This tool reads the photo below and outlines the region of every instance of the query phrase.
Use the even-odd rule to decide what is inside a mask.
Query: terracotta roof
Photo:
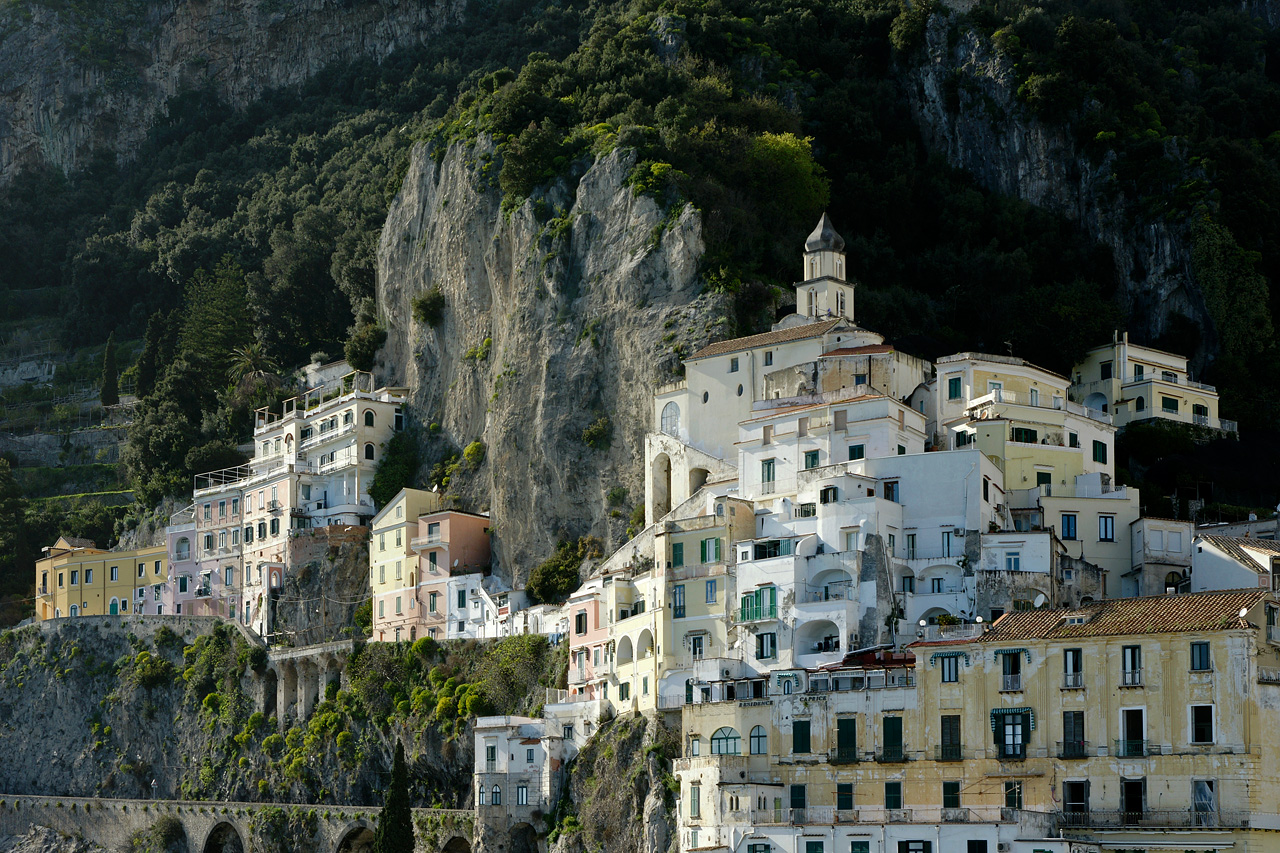
[[[1194,631],[1208,631],[1250,627],[1250,623],[1238,613],[1243,609],[1251,609],[1270,594],[1266,590],[1253,589],[1116,599],[1092,602],[1075,609],[1015,611],[1002,615],[978,641],[986,643],[1040,639],[1066,639],[1096,636],[1134,635]],[[1063,620],[1070,615],[1086,616],[1084,624],[1069,625]]]
[[[96,548],[96,541],[86,538],[64,536],[59,537],[68,547],[77,548]]]
[[[823,336],[844,321],[842,317],[829,320],[789,327],[755,335],[712,343],[693,354],[688,360],[694,360],[743,350]]]
[[[825,357],[851,355],[862,355],[886,353],[895,351],[895,347],[891,345],[883,344],[877,345],[869,345],[857,347],[846,347],[833,350],[823,353],[821,357]]]
[[[1280,542],[1246,537],[1237,537],[1214,535],[1199,535],[1197,540],[1208,543],[1222,551],[1248,568],[1259,573],[1268,573],[1271,569],[1258,563],[1256,559],[1244,549],[1248,548],[1280,556]]]

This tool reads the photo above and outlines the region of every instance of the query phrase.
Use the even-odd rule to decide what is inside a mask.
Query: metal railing
[[[935,760],[940,761],[959,761],[963,760],[963,751],[962,744],[940,744],[935,746]]]
[[[1166,809],[1158,810],[1146,809],[1123,810],[1067,810],[1059,813],[1058,818],[1061,825],[1067,827],[1094,828],[1119,828],[1130,827],[1198,829],[1249,828],[1250,813],[1243,811],[1222,811],[1187,809],[1173,810]]]
[[[1134,758],[1139,757],[1145,757],[1148,753],[1151,746],[1150,741],[1143,739],[1120,739],[1114,741],[1114,754],[1118,757]],[[1158,750],[1158,746],[1154,747]]]
[[[1007,673],[1002,675],[1001,688],[1001,692],[1016,692],[1022,690],[1022,678],[1020,673]]]
[[[1026,757],[1027,749],[1026,744],[1020,743],[1013,743],[1009,744],[999,744],[997,750],[999,760],[1024,760]]]
[[[859,752],[855,746],[842,746],[835,749],[829,760],[831,764],[845,764],[856,763],[860,761],[860,756]]]
[[[1142,677],[1142,668],[1130,669],[1122,671],[1122,686],[1142,686],[1143,682]]]
[[[1090,746],[1089,742],[1080,740],[1071,740],[1067,741],[1061,741],[1057,743],[1058,748],[1057,752],[1059,759],[1082,759],[1088,757],[1090,750]]]
[[[876,763],[903,763],[909,760],[904,746],[897,746],[895,747],[883,747],[876,753],[875,757]]]
[[[1072,673],[1064,673],[1063,678],[1062,689],[1080,689],[1084,687],[1083,672],[1074,672]]]
[[[740,622],[745,622],[758,621],[777,618],[777,608],[776,604],[757,607],[741,606],[735,613],[736,621]]]

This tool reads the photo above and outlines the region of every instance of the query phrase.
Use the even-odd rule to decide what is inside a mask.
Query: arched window
[[[177,542],[175,548],[175,560],[187,560],[190,556],[190,540],[186,537],[181,537]]]
[[[492,788],[491,800],[493,805],[501,805],[501,787],[495,784]]]
[[[841,316],[845,315],[846,301],[845,293],[841,290],[837,292],[836,302],[837,304],[837,309],[836,313]]]
[[[364,456],[365,460],[374,460],[374,445],[371,443],[367,443],[364,448]]]
[[[762,755],[767,754],[768,749],[767,744],[767,733],[763,726],[756,725],[751,731],[750,736],[750,754],[755,755]]]
[[[60,608],[55,608],[55,618],[61,618],[61,613]]]
[[[810,288],[807,292],[807,304],[808,302],[807,313],[810,316],[817,316],[817,299],[816,290]]]
[[[792,683],[789,679],[782,682],[782,692],[789,695],[793,692],[793,688]]]
[[[367,427],[373,427],[375,424],[375,416],[373,410],[366,410],[364,413],[364,425]]]
[[[711,754],[740,755],[740,737],[735,729],[728,727],[722,727],[713,734],[711,740]]]
[[[660,428],[662,433],[673,436],[678,436],[680,428],[680,410],[678,404],[673,401],[667,403],[662,410]]]
[[[78,616],[78,612],[79,610],[78,606],[74,604],[70,606],[70,616],[74,617]]]
[[[110,602],[109,611],[110,615],[118,615],[119,611],[119,601],[117,597],[113,597]]]
[[[1183,583],[1183,576],[1178,572],[1170,572],[1166,575],[1165,584],[1165,592],[1168,594],[1174,594],[1179,591]]]
[[[1139,395],[1135,400],[1135,411],[1145,411],[1145,398]]]
[[[482,783],[479,787],[479,805],[483,806],[487,805],[488,793],[487,789]]]

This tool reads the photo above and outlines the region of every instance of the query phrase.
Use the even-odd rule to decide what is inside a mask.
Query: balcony
[[[1139,687],[1143,686],[1142,672],[1142,668],[1123,670],[1122,677],[1121,686],[1128,687]]]
[[[1083,672],[1076,672],[1074,673],[1064,673],[1063,678],[1062,689],[1066,690],[1083,689],[1084,685]]]
[[[1249,827],[1250,813],[1241,811],[1222,811],[1184,809],[1180,810],[1084,810],[1059,812],[1058,817],[1060,825],[1067,828],[1116,829],[1125,828],[1178,829],[1232,829]]]
[[[752,809],[750,822],[754,825],[833,825],[838,811],[832,806],[810,806],[803,808]],[[844,809],[841,814],[846,813]]]
[[[943,808],[941,811],[941,818],[942,822],[970,822],[970,810],[967,808],[959,807],[957,808]]]
[[[777,618],[777,607],[775,603],[771,605],[756,607],[740,607],[734,615],[734,621],[740,624],[752,622],[772,620]]]
[[[1125,758],[1138,758],[1145,757],[1153,749],[1155,754],[1160,754],[1160,748],[1158,744],[1153,744],[1147,740],[1123,739],[1114,741],[1114,756]]]
[[[936,745],[935,750],[935,761],[959,761],[963,760],[963,751],[962,744],[944,744]]]
[[[836,748],[829,758],[829,763],[834,764],[851,764],[860,762],[860,754],[856,747],[852,746],[842,746]]]
[[[1002,761],[1017,760],[1025,760],[1027,751],[1027,747],[1025,743],[1005,743],[998,745],[997,754],[998,759]]]
[[[1068,741],[1062,741],[1057,743],[1057,754],[1059,758],[1064,760],[1083,759],[1089,757],[1090,751],[1090,746],[1089,742],[1077,740],[1072,740]]]
[[[568,672],[568,676],[567,680],[570,685],[580,685],[586,683],[588,680],[588,676],[584,670],[576,669],[570,669]]]
[[[1022,680],[1021,673],[1006,673],[1002,675],[1001,688],[1001,692],[1020,692],[1022,689]]]
[[[875,760],[878,763],[904,763],[909,760],[906,751],[902,745],[890,747],[883,747],[880,751],[876,753]]]

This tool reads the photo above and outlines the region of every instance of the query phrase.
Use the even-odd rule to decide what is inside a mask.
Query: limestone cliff
[[[450,486],[469,506],[493,512],[498,563],[519,580],[562,539],[594,533],[609,549],[622,540],[629,508],[643,499],[643,435],[652,428],[651,395],[655,385],[678,377],[678,352],[689,353],[727,323],[725,299],[702,294],[698,266],[703,249],[700,215],[690,206],[669,213],[625,184],[636,157],[629,149],[616,150],[554,182],[544,194],[504,216],[495,182],[500,156],[483,136],[474,146],[456,143],[443,152],[416,147],[401,191],[391,205],[378,252],[378,306],[389,333],[380,361],[384,374],[411,389],[410,415],[424,427],[428,452],[438,454],[441,440],[460,448],[480,438],[488,449],[480,468],[464,464]],[[442,322],[432,327],[413,318],[413,299],[437,287],[446,300]],[[583,430],[607,416],[612,438],[586,443]]]
[[[1174,314],[1184,314],[1201,326],[1203,346],[1199,359],[1216,348],[1213,325],[1191,271],[1189,228],[1183,222],[1141,216],[1135,201],[1117,190],[1110,157],[1096,164],[1078,150],[1070,127],[1039,121],[1017,98],[1018,79],[1014,67],[985,37],[944,13],[931,17],[926,35],[926,60],[906,72],[903,82],[908,101],[929,147],[945,155],[950,165],[967,170],[988,190],[1018,198],[1060,214],[1080,224],[1093,239],[1110,248],[1114,257],[1119,305],[1129,318],[1129,328],[1139,339],[1152,340],[1164,332]]]
[[[69,171],[82,164],[97,147],[114,152],[122,162],[129,159],[170,97],[184,90],[208,88],[230,104],[243,106],[269,89],[301,84],[329,63],[369,57],[381,60],[397,49],[422,43],[462,14],[465,0],[111,0],[103,3],[68,4],[23,0],[0,6],[0,183],[23,167],[43,161]]]

